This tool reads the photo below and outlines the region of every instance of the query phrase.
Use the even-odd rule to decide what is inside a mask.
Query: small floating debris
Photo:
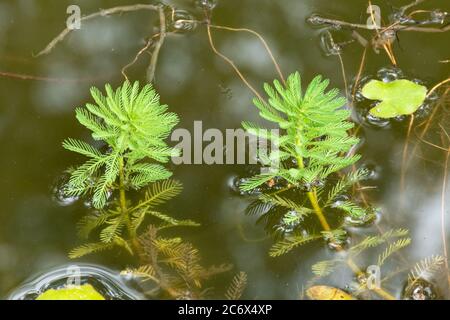
[[[205,9],[209,11],[214,9],[217,5],[218,1],[216,0],[196,0],[196,6],[201,9]]]
[[[313,300],[355,300],[352,296],[344,291],[337,288],[326,286],[318,285],[320,286],[313,286],[306,290],[306,293],[309,298]]]

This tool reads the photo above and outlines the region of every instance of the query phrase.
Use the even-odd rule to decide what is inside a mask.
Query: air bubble
[[[385,119],[374,116],[367,110],[366,114],[363,117],[364,122],[372,126],[380,128],[386,128],[390,125],[390,121],[389,119]]]
[[[408,300],[436,300],[438,297],[438,295],[434,286],[434,285],[427,281],[423,279],[419,279],[414,282],[414,283],[409,289],[408,287],[405,293],[405,299]]]
[[[399,68],[391,67],[387,67],[385,68],[381,68],[377,73],[377,78],[384,82],[391,82],[400,79],[404,77],[403,73]]]
[[[213,10],[216,6],[217,6],[218,2],[217,0],[196,0],[195,3],[197,7],[201,9],[205,9],[209,11]]]
[[[431,12],[430,17],[430,21],[431,23],[442,24],[444,23],[446,18],[449,15],[447,14],[449,13],[438,10],[435,10]]]
[[[334,42],[334,40],[330,32],[328,31],[324,31],[320,36],[320,41],[322,50],[324,51],[325,55],[329,56],[336,55],[340,55],[342,52],[342,46]]]
[[[15,290],[8,298],[10,300],[35,300],[41,294],[51,289],[61,289],[71,285],[79,285],[90,284],[107,300],[139,300],[143,298],[140,294],[127,286],[121,277],[110,270],[98,266],[83,264],[69,265],[54,269],[29,281],[24,285]]]
[[[170,19],[171,23],[168,27],[169,31],[179,33],[187,33],[194,30],[196,28],[197,24],[194,20],[193,16],[188,12],[184,10],[176,10],[172,12],[170,12]]]
[[[80,197],[71,196],[67,195],[64,190],[65,185],[66,185],[69,180],[70,176],[67,173],[60,176],[55,183],[53,188],[52,191],[54,201],[58,203],[61,206],[69,206],[76,202],[79,198]]]

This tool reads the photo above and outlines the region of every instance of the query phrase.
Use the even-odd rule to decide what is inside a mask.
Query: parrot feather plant
[[[354,220],[368,221],[373,214],[371,208],[362,208],[344,195],[348,188],[367,176],[367,171],[363,169],[345,174],[340,173],[344,169],[353,165],[360,159],[359,155],[353,153],[354,147],[359,143],[359,139],[347,133],[354,125],[347,120],[350,116],[350,111],[344,108],[347,99],[340,97],[337,88],[326,92],[329,82],[318,75],[303,92],[299,73],[293,73],[284,85],[275,79],[274,86],[266,84],[264,88],[268,96],[267,102],[255,98],[254,103],[261,117],[277,124],[282,133],[278,136],[269,135],[268,130],[250,122],[243,122],[243,127],[250,134],[269,140],[277,146],[277,150],[270,150],[268,157],[271,160],[277,159],[278,166],[248,179],[239,186],[243,192],[260,191],[263,185],[270,185],[273,180],[282,180],[287,187],[277,191],[260,193],[255,202],[250,205],[252,213],[262,212],[261,220],[271,220],[277,208],[283,209],[283,214],[277,216],[277,228],[281,225],[290,226],[289,232],[285,232],[282,239],[274,245],[270,251],[270,256],[279,256],[305,243],[318,239],[327,240],[330,245],[340,248],[347,237],[341,225],[334,229],[328,221],[330,215],[336,216],[337,210]],[[321,232],[306,232],[301,221],[314,214],[320,224]]]
[[[126,82],[120,87],[115,92],[109,84],[105,85],[106,95],[96,88],[91,88],[91,94],[96,104],[87,103],[85,107],[76,109],[76,117],[80,123],[92,132],[92,136],[99,148],[84,141],[73,139],[66,139],[63,143],[64,148],[84,156],[88,159],[82,164],[69,170],[70,177],[64,188],[64,193],[68,196],[89,198],[96,211],[80,221],[80,235],[87,239],[94,230],[99,230],[100,241],[88,243],[71,251],[70,257],[74,258],[119,246],[134,255],[143,252],[137,233],[146,217],[150,216],[160,222],[160,229],[183,225],[192,226],[198,225],[191,220],[178,220],[159,211],[158,206],[178,195],[182,189],[181,183],[170,179],[172,173],[163,166],[171,157],[179,154],[178,150],[168,146],[165,140],[179,120],[176,114],[167,111],[168,106],[160,104],[159,97],[151,85],[146,85],[141,90],[138,81],[133,84]],[[133,204],[129,199],[129,193],[145,189],[143,200]]]

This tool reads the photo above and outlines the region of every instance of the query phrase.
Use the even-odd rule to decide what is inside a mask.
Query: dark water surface
[[[84,14],[119,5],[135,4],[135,1],[89,0],[0,0],[0,71],[44,77],[39,80],[27,80],[6,76],[0,76],[0,205],[0,296],[4,296],[30,276],[68,263],[67,252],[79,243],[74,225],[88,211],[82,203],[64,204],[54,198],[54,188],[66,167],[79,163],[80,159],[62,148],[60,143],[67,137],[88,138],[88,133],[74,118],[74,108],[90,101],[89,87],[93,85],[101,87],[107,82],[117,85],[122,82],[121,68],[133,59],[157,24],[155,13],[142,11],[119,16],[100,18],[82,25],[82,29],[71,35],[49,55],[37,58],[32,57],[65,27],[67,5],[78,4]],[[251,199],[235,194],[230,186],[235,178],[246,174],[247,167],[236,165],[173,165],[174,176],[184,184],[185,191],[166,208],[177,217],[194,219],[203,225],[194,232],[183,231],[182,235],[199,248],[206,264],[232,263],[236,270],[247,271],[249,284],[244,298],[297,298],[308,280],[312,278],[311,265],[320,260],[332,258],[335,253],[319,243],[308,245],[280,258],[270,258],[267,252],[273,240],[247,241],[264,238],[264,229],[243,213]],[[412,243],[403,253],[411,264],[432,254],[442,254],[440,216],[444,153],[434,148],[420,145],[408,170],[404,195],[399,193],[400,165],[408,121],[394,121],[383,129],[359,118],[363,125],[360,134],[364,142],[359,152],[364,155],[360,163],[374,169],[374,179],[367,184],[378,188],[367,191],[368,199],[381,210],[377,225],[384,229],[404,227],[411,230]],[[198,25],[196,29],[168,37],[162,49],[156,74],[156,86],[163,102],[181,116],[180,127],[191,129],[195,120],[202,120],[204,128],[239,128],[242,120],[258,121],[258,113],[251,103],[252,95],[228,65],[211,51],[204,25]],[[345,90],[338,56],[326,56],[320,45],[321,29],[309,25],[305,20],[313,13],[365,24],[367,0],[220,0],[213,14],[213,24],[249,28],[258,32],[266,39],[285,74],[299,70],[306,83],[319,73],[331,79],[332,86]],[[421,80],[429,87],[449,77],[450,65],[438,62],[450,58],[450,34],[404,32],[399,35],[399,42],[394,47],[396,57],[406,77]],[[273,65],[258,40],[250,35],[214,30],[214,38],[218,48],[232,58],[256,88],[276,77]],[[364,49],[354,42],[345,48],[342,54],[349,83],[356,76]],[[374,77],[380,69],[390,65],[384,52],[378,55],[369,49],[363,77]],[[120,271],[129,261],[112,253],[84,258],[82,262],[97,263]],[[145,73],[150,57],[145,55],[127,73],[131,79],[145,81]],[[185,11],[195,18],[202,19],[202,13],[192,0],[166,2]],[[374,4],[380,5],[385,21],[393,9],[409,2],[397,0],[388,1],[374,0]],[[329,279],[325,283],[343,288],[352,281],[352,274],[345,272]],[[448,0],[429,0],[423,7],[450,11]],[[362,267],[375,263],[379,251],[373,251],[360,260]],[[406,279],[406,274],[389,288],[399,298]],[[429,140],[443,146],[437,126],[430,131]],[[377,232],[375,226],[351,230],[354,236]],[[333,31],[336,38],[350,40],[349,32]],[[395,267],[388,264],[382,272],[389,273]],[[401,195],[406,201],[402,210],[399,203]],[[216,290],[220,292],[224,283],[218,281]]]

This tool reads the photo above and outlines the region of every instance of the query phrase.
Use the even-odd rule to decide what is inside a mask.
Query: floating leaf
[[[415,112],[423,103],[426,97],[427,92],[427,88],[408,80],[403,79],[390,82],[384,82],[376,80],[372,80],[365,85],[362,89],[362,95],[368,99],[381,101],[378,105],[370,110],[370,113],[374,116],[381,118],[391,118],[402,115],[409,115]]]
[[[306,293],[309,298],[313,300],[355,300],[352,296],[345,292],[339,289],[332,287],[326,286],[322,286],[318,285],[320,286],[314,286],[307,289]]]
[[[38,296],[36,300],[105,300],[105,298],[99,293],[89,284],[87,284],[80,286],[71,286],[59,289],[50,289]]]

